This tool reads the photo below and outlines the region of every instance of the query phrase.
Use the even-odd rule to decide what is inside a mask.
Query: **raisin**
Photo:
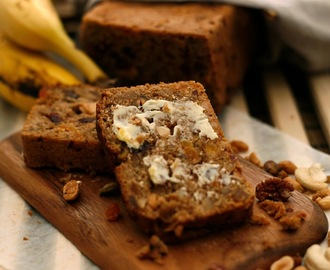
[[[54,124],[58,124],[62,122],[63,122],[63,120],[61,116],[57,113],[55,112],[51,112],[48,116],[48,117]]]
[[[109,221],[117,221],[119,217],[120,213],[120,208],[117,202],[111,202],[108,206],[105,213],[106,219]]]
[[[78,121],[81,123],[90,123],[95,121],[95,118],[93,117],[83,117],[85,118],[80,118]]]

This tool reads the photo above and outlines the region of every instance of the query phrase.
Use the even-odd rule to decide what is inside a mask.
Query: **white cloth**
[[[272,44],[271,48],[272,54],[272,60],[276,60],[280,57],[284,58],[294,63],[307,71],[313,72],[320,71],[330,70],[330,0],[215,0],[211,1],[203,0],[193,0],[192,2],[217,2],[264,10],[269,10],[276,13],[276,19],[268,22],[268,28],[269,32],[272,37]],[[148,2],[187,2],[187,0],[149,0]],[[89,5],[100,1],[94,0],[89,0]]]

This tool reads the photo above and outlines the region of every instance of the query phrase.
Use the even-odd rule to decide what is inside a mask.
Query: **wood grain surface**
[[[315,204],[305,196],[295,191],[287,203],[294,210],[303,210],[307,212],[307,217],[302,226],[296,231],[292,232],[284,231],[279,223],[268,216],[255,204],[254,211],[269,218],[271,224],[259,226],[248,224],[244,224],[210,233],[206,235],[179,243],[169,245],[169,253],[164,259],[163,266],[149,260],[141,260],[136,257],[136,252],[148,243],[149,237],[141,233],[127,214],[121,202],[119,195],[99,196],[99,189],[109,181],[109,177],[101,176],[90,176],[80,173],[65,173],[50,169],[36,170],[30,169],[25,166],[22,156],[22,147],[19,133],[15,134],[0,143],[0,176],[29,203],[35,208],[82,252],[102,269],[135,269],[139,270],[160,269],[199,269],[228,269],[232,270],[267,269],[272,262],[284,255],[290,255],[303,254],[310,245],[321,242],[324,238],[328,230],[328,223],[324,212]],[[69,178],[82,181],[80,197],[74,202],[69,203],[63,200],[62,195],[63,180]],[[242,160],[244,176],[254,185],[269,177],[265,172]],[[106,220],[105,211],[112,200],[118,202],[121,208],[121,216],[118,221],[110,222]]]

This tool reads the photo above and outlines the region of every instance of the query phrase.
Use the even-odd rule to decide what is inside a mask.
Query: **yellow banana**
[[[59,84],[64,84],[69,85],[81,83],[80,80],[64,68],[49,58],[40,53],[34,52],[20,47],[9,41],[0,33],[0,96],[16,107],[27,112],[35,102],[35,101],[40,89],[45,86],[49,86]]]
[[[34,50],[45,52],[52,52],[61,56],[73,64],[85,77],[91,83],[95,82],[98,80],[108,78],[105,74],[85,53],[78,49],[67,34],[57,13],[51,1],[49,0],[31,0],[27,1],[17,0],[0,0],[0,30],[10,39],[14,42],[24,47]]]

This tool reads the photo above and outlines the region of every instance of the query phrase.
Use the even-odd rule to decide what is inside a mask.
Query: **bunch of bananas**
[[[28,1],[14,0],[0,0],[0,96],[16,107],[27,112],[35,102],[37,96],[41,87],[62,84],[77,84],[82,82],[69,71],[49,57],[44,54],[49,52],[59,56],[70,62],[77,70],[81,72],[83,79],[92,84],[96,82],[108,78],[105,74],[85,53],[77,48],[65,31],[61,21],[51,1],[49,0],[32,0]]]

